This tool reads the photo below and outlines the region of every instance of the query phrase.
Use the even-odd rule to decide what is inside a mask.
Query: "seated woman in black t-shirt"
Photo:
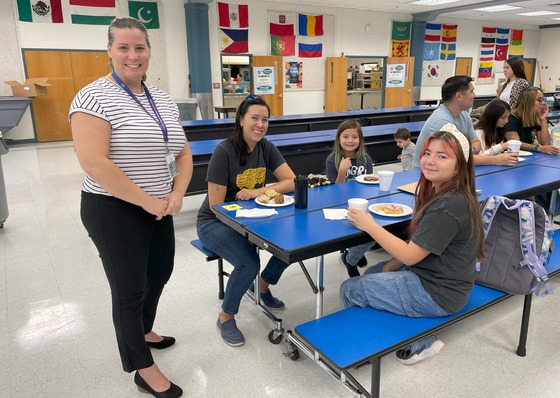
[[[551,145],[551,136],[548,127],[547,117],[549,109],[543,94],[539,88],[535,87],[529,87],[520,94],[516,107],[512,111],[507,124],[504,127],[505,135],[508,140],[515,139],[522,141],[521,149],[527,151],[540,152],[550,154],[556,154],[560,153],[560,148]]]

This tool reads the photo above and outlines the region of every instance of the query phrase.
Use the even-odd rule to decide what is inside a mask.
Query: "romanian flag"
[[[299,28],[299,36],[323,36],[323,16],[321,15],[317,16],[313,16],[309,15],[299,14],[298,18]]]
[[[283,36],[271,35],[271,55],[291,56],[295,56],[295,41],[296,37],[295,35],[287,36]]]
[[[218,8],[219,26],[229,28],[248,28],[249,24],[248,23],[248,5],[235,4],[231,4],[218,2]]]
[[[233,29],[219,28],[219,36],[220,52],[225,53],[244,53],[248,52],[248,29]]]
[[[63,23],[63,18],[61,0],[45,0],[36,2],[31,0],[17,0],[18,15],[20,21],[29,22],[52,23]]]

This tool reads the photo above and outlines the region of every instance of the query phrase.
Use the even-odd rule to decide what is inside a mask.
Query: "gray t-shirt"
[[[414,168],[420,168],[419,158],[420,160],[420,153],[427,137],[432,133],[441,129],[445,124],[450,123],[456,126],[458,130],[462,132],[468,139],[470,141],[476,140],[477,136],[470,116],[466,111],[462,111],[456,118],[451,114],[445,104],[440,104],[438,108],[434,111],[426,121],[416,142],[416,146],[412,166]]]
[[[409,170],[412,169],[412,162],[416,146],[415,143],[411,142],[408,146],[402,149],[401,156],[401,164],[403,171]]]
[[[267,139],[263,138],[255,147],[251,153],[245,166],[241,166],[239,159],[232,144],[226,141],[219,144],[214,151],[209,163],[206,181],[227,187],[225,202],[234,201],[237,193],[243,188],[254,189],[262,187],[266,185],[266,181],[267,171],[274,171],[281,165],[286,162],[278,149]],[[207,195],[199,210],[197,217],[197,223],[201,224],[216,218],[215,214],[210,209]]]
[[[371,174],[373,170],[373,162],[371,157],[366,153],[365,156],[365,164],[358,165],[357,158],[352,158],[351,161],[352,166],[347,170],[346,175],[346,181],[354,180],[357,176],[367,174]],[[335,163],[334,159],[334,155],[331,153],[326,160],[326,168],[327,176],[328,180],[334,183],[336,180],[338,173]]]
[[[423,286],[434,300],[445,310],[450,313],[455,313],[462,309],[466,304],[474,284],[476,273],[475,264],[476,260],[478,231],[472,230],[473,222],[469,214],[467,198],[459,194],[451,192],[433,201],[426,209],[411,239],[418,246],[430,252],[427,257],[410,268],[421,280]]]

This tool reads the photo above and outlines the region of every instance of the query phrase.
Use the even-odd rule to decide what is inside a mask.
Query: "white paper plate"
[[[529,156],[533,155],[533,153],[528,151],[522,150],[519,151],[519,156],[521,157],[525,156]]]
[[[377,204],[373,204],[368,207],[369,211],[370,211],[375,214],[390,217],[403,217],[412,214],[412,210],[413,209],[408,206],[401,204],[397,204],[403,207],[403,213],[399,214],[392,214],[386,213],[382,210],[378,210],[378,209],[382,209],[384,205],[388,204],[390,203],[375,203]]]
[[[284,203],[279,204],[273,201],[266,203],[261,202],[257,197],[255,200],[255,202],[260,205],[267,207],[282,207],[291,205],[294,203],[294,199],[292,196],[284,195]]]
[[[375,181],[368,181],[364,180],[364,179],[366,175],[361,175],[356,177],[356,181],[361,182],[359,183],[370,184],[379,184],[379,180]]]

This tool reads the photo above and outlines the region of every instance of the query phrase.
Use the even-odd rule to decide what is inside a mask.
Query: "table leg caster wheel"
[[[288,342],[287,347],[287,351],[285,354],[287,357],[293,361],[297,361],[299,358],[299,352],[298,348],[293,344],[294,343]]]
[[[268,338],[271,343],[276,345],[280,343],[282,340],[283,335],[282,332],[278,332],[275,328],[275,330],[273,330],[268,334]],[[278,334],[276,337],[275,335],[278,333]]]

